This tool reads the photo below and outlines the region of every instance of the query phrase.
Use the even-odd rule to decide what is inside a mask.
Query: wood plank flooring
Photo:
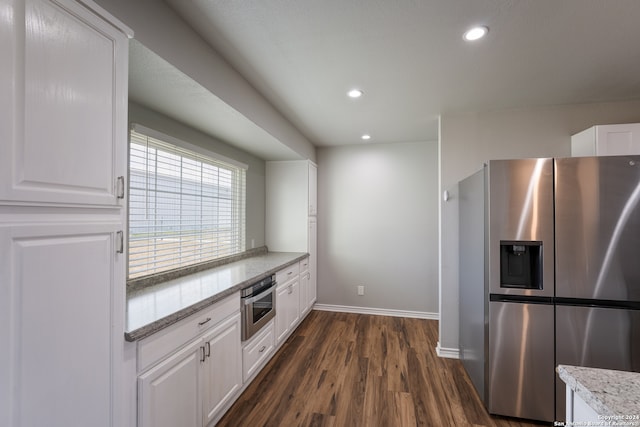
[[[291,427],[295,426],[316,427],[473,426],[520,427],[538,425],[513,419],[489,416],[480,401],[460,361],[440,358],[435,353],[438,329],[437,321],[356,314],[312,311],[309,315],[236,402],[217,425],[221,427],[257,426]]]

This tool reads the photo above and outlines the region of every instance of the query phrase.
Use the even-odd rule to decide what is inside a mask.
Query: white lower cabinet
[[[314,277],[312,272],[314,268],[310,256],[299,262],[277,272],[276,279],[279,284],[276,290],[276,313],[275,326],[276,346],[280,346],[282,343],[291,333],[310,311],[316,299],[316,287]]]
[[[243,379],[245,382],[249,381],[254,374],[261,369],[273,352],[275,344],[274,329],[274,323],[272,320],[267,326],[244,345],[243,350]]]
[[[177,426],[194,427],[202,425],[201,397],[200,386],[202,351],[202,340],[197,340],[168,358],[138,378],[139,390],[139,427],[173,427]]]
[[[213,426],[275,353],[278,348],[294,330],[309,311],[315,299],[315,290],[311,290],[310,269],[310,259],[306,258],[298,263],[294,263],[276,273],[276,280],[279,284],[276,290],[276,317],[254,336],[245,342],[241,342],[241,322],[239,293],[230,296],[205,309],[138,342],[137,354],[138,427],[192,427]]]
[[[299,306],[300,312],[300,316],[303,317],[310,311],[311,305],[309,301],[310,288],[309,290],[310,279],[309,281],[310,276],[309,271],[305,271],[300,274],[300,290],[299,294],[300,300]]]
[[[311,265],[311,261],[309,257],[301,261],[300,262],[300,317],[303,318],[309,313],[316,299],[316,290],[315,281],[312,280]]]
[[[566,421],[568,425],[607,425],[601,416],[576,393],[575,393],[571,387],[567,385],[566,388]]]
[[[204,377],[205,419],[204,425],[206,425],[217,416],[222,408],[228,403],[235,398],[235,394],[242,388],[243,381],[242,372],[241,325],[240,315],[236,314],[233,318],[216,328],[204,337],[204,356],[207,360],[204,364]]]
[[[308,240],[308,248],[309,256],[308,260],[309,270],[309,288],[308,299],[311,306],[317,301],[317,224],[317,219],[314,217],[310,217],[308,223],[309,227],[308,232],[309,235]]]
[[[276,338],[278,346],[291,333],[299,321],[300,317],[299,304],[299,295],[300,287],[299,276],[295,275],[292,279],[277,287],[276,294]]]
[[[138,376],[138,426],[143,427],[194,427],[206,426],[221,417],[222,413],[237,396],[243,385],[242,367],[241,320],[239,309],[239,297],[238,294],[219,303],[222,310],[232,302],[237,302],[234,306],[238,308],[231,316],[218,322],[186,344],[182,345]],[[154,348],[169,335],[165,333],[140,344],[139,357],[145,354],[144,347]],[[192,319],[187,319],[173,328],[178,331],[184,331]]]

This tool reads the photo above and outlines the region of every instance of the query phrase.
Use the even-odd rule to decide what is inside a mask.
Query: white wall
[[[525,158],[530,157],[561,157],[570,155],[570,136],[595,124],[640,122],[640,101],[590,104],[480,113],[456,114],[443,114],[440,120],[440,191],[449,190],[452,197],[449,202],[440,201],[440,311],[441,315],[439,345],[446,354],[449,349],[453,355],[458,350],[458,225],[457,182],[480,169],[483,163],[491,159]]]
[[[98,4],[132,29],[137,40],[181,71],[284,144],[304,158],[315,161],[315,147],[278,111],[212,48],[162,1],[158,0],[95,0]]]
[[[438,207],[437,142],[416,142],[414,143],[378,144],[341,147],[323,147],[318,150],[318,303],[323,304],[410,311],[435,314],[438,308],[437,267],[437,219]],[[365,296],[356,296],[356,285],[365,285]]]
[[[196,145],[218,154],[248,165],[246,177],[246,248],[250,249],[253,240],[254,247],[260,247],[265,245],[265,161],[225,143],[215,139],[210,136],[154,111],[130,102],[129,107],[129,122],[140,124],[191,144]]]

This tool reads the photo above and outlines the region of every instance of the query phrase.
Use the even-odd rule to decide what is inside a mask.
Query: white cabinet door
[[[113,308],[124,300],[124,255],[116,254],[116,232],[121,228],[121,223],[63,224],[48,224],[40,222],[22,222],[30,217],[25,214],[16,217],[15,221],[0,222],[0,333],[3,348],[0,352],[0,413],[11,417],[6,425],[36,426],[68,426],[87,425],[103,427],[111,426],[112,411],[118,404],[121,371],[118,357],[122,357],[124,320],[124,313]]]
[[[596,126],[596,155],[602,156],[615,155],[619,155],[640,154],[640,124],[621,124],[619,125],[608,125]]]
[[[289,318],[288,314],[290,310],[289,305],[290,305],[289,286],[279,286],[276,291],[276,314],[275,318],[276,340],[277,344],[280,344],[282,340],[286,337],[289,331]]]
[[[628,155],[640,154],[640,123],[632,123],[628,124],[597,125],[576,134],[571,137],[571,153],[572,157],[593,156]]]
[[[127,35],[78,2],[69,0],[26,0],[13,2],[2,1],[0,25],[0,150],[0,201],[117,205],[125,201],[117,198],[118,178],[126,176],[126,157],[128,44]]]
[[[300,296],[300,283],[299,278],[296,278],[289,287],[289,295],[290,299],[289,304],[289,310],[288,314],[289,322],[289,330],[293,330],[299,322],[300,318]]]
[[[278,346],[284,340],[295,327],[299,321],[300,317],[300,282],[298,276],[276,289],[276,299],[277,303],[276,310],[276,338]]]
[[[309,253],[314,254],[300,261],[300,315],[301,319],[307,315],[316,299],[316,289],[315,280],[312,279],[312,267],[311,258],[315,255],[315,250],[312,251],[311,244],[315,242],[315,228],[311,225],[316,223],[315,218],[310,218],[309,241],[310,242]]]
[[[300,275],[300,286],[299,290],[300,298],[300,316],[303,317],[307,314],[311,306],[310,304],[309,295],[310,295],[309,284],[310,273],[307,271]]]
[[[308,189],[309,201],[309,215],[313,216],[317,215],[317,166],[309,161]]]
[[[308,251],[310,255],[309,260],[309,277],[308,296],[309,304],[312,305],[317,299],[317,225],[317,221],[315,217],[309,218],[308,241],[309,242]]]
[[[266,163],[265,190],[266,194],[265,215],[265,237],[268,248],[273,251],[294,252],[305,252],[307,247],[307,237],[306,226],[309,213],[309,184],[308,179],[309,165],[307,161],[271,161]]]
[[[143,427],[202,427],[201,395],[199,382],[202,360],[204,358],[202,340],[197,340],[162,362],[139,377],[138,382],[138,426]]]
[[[217,416],[222,408],[233,399],[242,386],[242,359],[241,336],[241,318],[239,312],[205,336],[204,341],[206,361],[204,375],[204,426]]]

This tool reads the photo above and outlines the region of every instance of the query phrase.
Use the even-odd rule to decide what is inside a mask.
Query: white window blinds
[[[191,151],[149,135],[138,130],[142,127],[134,127],[130,134],[129,248],[128,274],[131,279],[205,262],[245,251],[245,168]]]

